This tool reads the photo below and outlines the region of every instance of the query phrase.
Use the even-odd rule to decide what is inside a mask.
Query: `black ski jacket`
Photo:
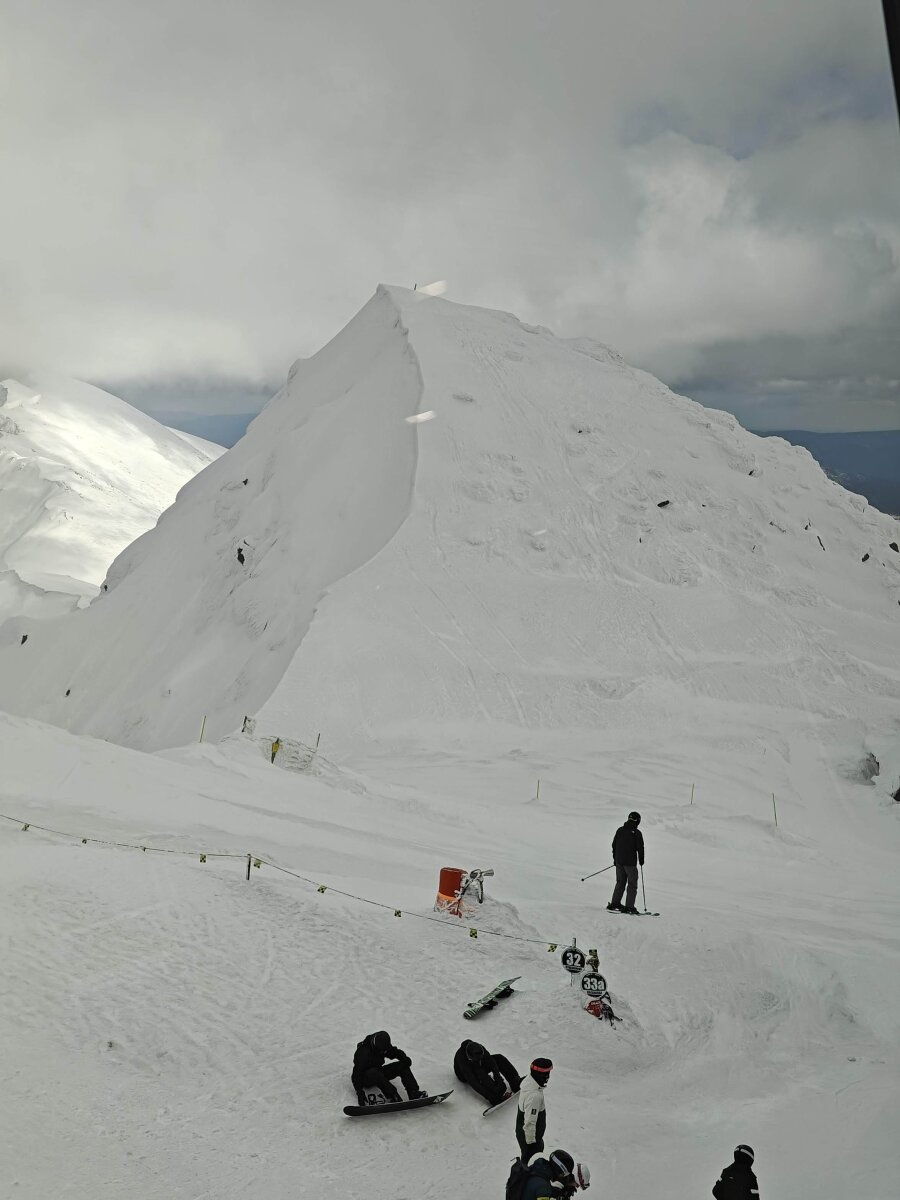
[[[634,824],[626,822],[615,834],[612,844],[613,861],[618,865],[627,866],[633,866],[639,863],[644,865],[644,843],[642,833]]]
[[[557,1200],[562,1193],[553,1186],[552,1180],[553,1172],[549,1160],[542,1158],[535,1158],[528,1165],[529,1174],[522,1193],[522,1200]]]
[[[759,1195],[757,1179],[749,1164],[735,1161],[724,1169],[719,1179],[712,1189],[712,1193],[716,1200],[759,1200]]]
[[[364,1085],[366,1072],[372,1069],[381,1070],[386,1061],[398,1061],[405,1067],[411,1066],[411,1060],[402,1050],[392,1045],[383,1053],[376,1050],[372,1044],[372,1035],[368,1035],[364,1040],[358,1043],[355,1051],[351,1079],[353,1086],[358,1088]]]
[[[466,1051],[472,1041],[467,1039],[460,1046],[455,1055],[453,1065],[455,1075],[462,1082],[470,1086],[487,1098],[493,1093],[498,1093],[501,1097],[508,1085],[512,1087],[514,1081],[507,1081],[502,1070],[493,1056],[487,1053],[478,1061],[469,1061]]]

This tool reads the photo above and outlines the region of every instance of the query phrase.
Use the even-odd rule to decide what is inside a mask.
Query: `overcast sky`
[[[0,4],[0,378],[40,365],[96,381],[142,382],[189,377],[213,379],[281,381],[292,359],[315,352],[366,302],[378,284],[448,279],[448,298],[510,310],[563,334],[596,336],[688,395],[731,407],[749,427],[900,428],[900,142],[879,0],[176,0],[3,0]]]

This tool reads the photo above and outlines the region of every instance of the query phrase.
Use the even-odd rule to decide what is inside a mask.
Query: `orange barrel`
[[[438,891],[435,903],[435,909],[443,909],[449,907],[458,899],[462,878],[465,873],[463,869],[452,867],[443,867],[440,872]]]

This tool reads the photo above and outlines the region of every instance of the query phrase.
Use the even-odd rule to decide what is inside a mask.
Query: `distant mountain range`
[[[890,515],[900,517],[900,430],[860,432],[816,432],[800,430],[779,430],[775,431],[757,431],[760,436],[776,436],[808,449],[829,477],[851,491],[864,496],[872,506]]]

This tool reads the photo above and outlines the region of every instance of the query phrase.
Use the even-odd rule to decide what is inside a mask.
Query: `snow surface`
[[[386,1200],[500,1195],[515,1148],[512,1112],[492,1116],[452,1078],[452,1055],[462,1038],[477,1036],[524,1068],[537,1053],[553,1057],[547,1139],[591,1165],[598,1194],[705,1196],[739,1140],[755,1146],[763,1200],[885,1200],[896,1195],[900,1012],[900,808],[890,797],[900,783],[900,556],[889,548],[900,527],[826,479],[807,452],[744,432],[731,418],[678,397],[595,342],[565,343],[510,316],[382,288],[340,336],[293,375],[239,444],[181,490],[177,503],[111,566],[108,592],[83,611],[40,625],[20,619],[0,628],[0,708],[0,789],[0,932],[4,946],[0,1117],[12,1155],[10,1195],[81,1200],[330,1196]],[[342,1117],[355,1042],[382,1027],[410,1052],[423,1087],[456,1092],[440,1109],[359,1123]],[[647,901],[659,920],[609,916],[610,875],[579,881],[607,864],[614,830],[633,806],[644,814]],[[613,1029],[585,1013],[558,960],[571,936],[598,951],[622,1024]],[[466,922],[427,921],[441,865],[494,867],[485,904]],[[316,742],[322,747],[303,774],[269,764],[270,739]],[[475,1025],[462,1020],[464,1004],[514,974],[518,993]],[[166,854],[81,842],[82,836],[193,853]],[[247,883],[243,858],[199,860],[199,852],[261,856]],[[203,714],[218,745],[194,746]]]
[[[28,385],[8,378],[0,386],[0,618],[23,613],[32,616],[56,616],[96,594],[111,562],[130,542],[154,525],[160,513],[172,503],[180,487],[222,453],[222,448],[165,427],[118,398],[82,382],[43,374],[29,377]]]

